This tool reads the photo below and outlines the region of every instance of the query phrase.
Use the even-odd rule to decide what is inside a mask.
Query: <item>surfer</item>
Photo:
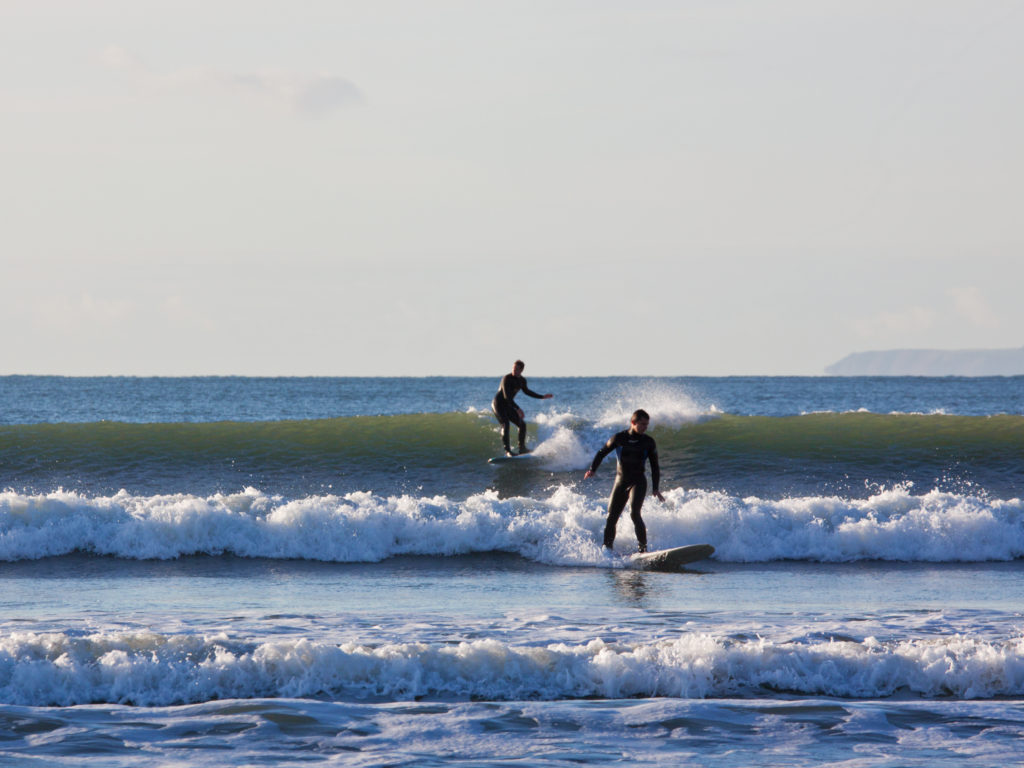
[[[539,394],[529,389],[526,380],[522,375],[525,365],[522,360],[515,360],[512,372],[505,375],[501,380],[499,389],[492,401],[492,409],[501,427],[501,434],[504,451],[507,456],[516,455],[511,451],[509,440],[510,424],[515,424],[518,429],[518,437],[519,455],[529,452],[526,446],[526,427],[523,410],[518,407],[514,399],[519,391],[531,397],[539,399],[551,399],[553,394]]]
[[[659,489],[660,473],[657,450],[655,441],[645,433],[649,425],[650,417],[646,411],[639,409],[631,415],[630,428],[614,435],[596,454],[590,467],[584,475],[584,479],[591,478],[606,455],[615,449],[618,458],[616,479],[608,503],[607,520],[604,533],[604,546],[612,550],[618,521],[628,499],[631,509],[631,517],[641,553],[647,550],[646,528],[641,515],[641,509],[647,490],[645,463],[650,461],[653,495],[664,503],[664,498]]]

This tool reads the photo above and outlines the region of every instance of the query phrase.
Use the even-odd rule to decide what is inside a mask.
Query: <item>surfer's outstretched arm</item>
[[[553,397],[553,394],[539,394],[528,388],[525,378],[521,378],[521,391],[528,396],[538,399],[549,399]]]

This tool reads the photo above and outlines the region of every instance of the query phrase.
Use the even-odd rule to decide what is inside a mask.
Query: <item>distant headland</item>
[[[1024,347],[1011,349],[943,350],[911,349],[860,352],[849,355],[824,369],[827,375],[842,376],[1001,376],[1024,375]]]

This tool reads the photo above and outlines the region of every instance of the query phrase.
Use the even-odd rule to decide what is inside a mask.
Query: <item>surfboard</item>
[[[665,571],[677,571],[684,565],[710,557],[715,551],[713,546],[706,544],[697,544],[645,553],[638,553],[630,556],[629,561],[630,567],[640,570]]]
[[[505,455],[494,457],[489,459],[488,462],[492,464],[498,464],[528,461],[535,458],[535,455],[531,452],[524,454],[518,454],[510,456]]]

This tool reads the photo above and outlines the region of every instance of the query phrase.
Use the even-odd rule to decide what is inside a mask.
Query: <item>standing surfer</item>
[[[519,454],[529,453],[526,444],[526,425],[524,421],[524,412],[516,404],[514,398],[520,391],[529,396],[539,399],[551,399],[553,394],[538,394],[528,388],[526,380],[522,375],[525,365],[523,361],[516,359],[512,372],[505,375],[501,380],[499,389],[492,401],[492,409],[501,426],[501,434],[504,451],[507,456],[516,455],[511,451],[509,441],[510,423],[516,425],[518,429]]]
[[[647,550],[646,528],[640,512],[647,490],[645,468],[646,462],[650,461],[653,493],[663,503],[664,498],[659,489],[660,473],[657,450],[655,441],[645,433],[649,425],[650,417],[646,411],[639,409],[632,414],[629,429],[616,434],[596,453],[590,468],[584,475],[584,480],[592,477],[605,456],[613,450],[617,452],[617,475],[608,503],[607,520],[604,533],[604,546],[611,550],[615,539],[617,523],[628,499],[631,507],[631,517],[641,553]]]

